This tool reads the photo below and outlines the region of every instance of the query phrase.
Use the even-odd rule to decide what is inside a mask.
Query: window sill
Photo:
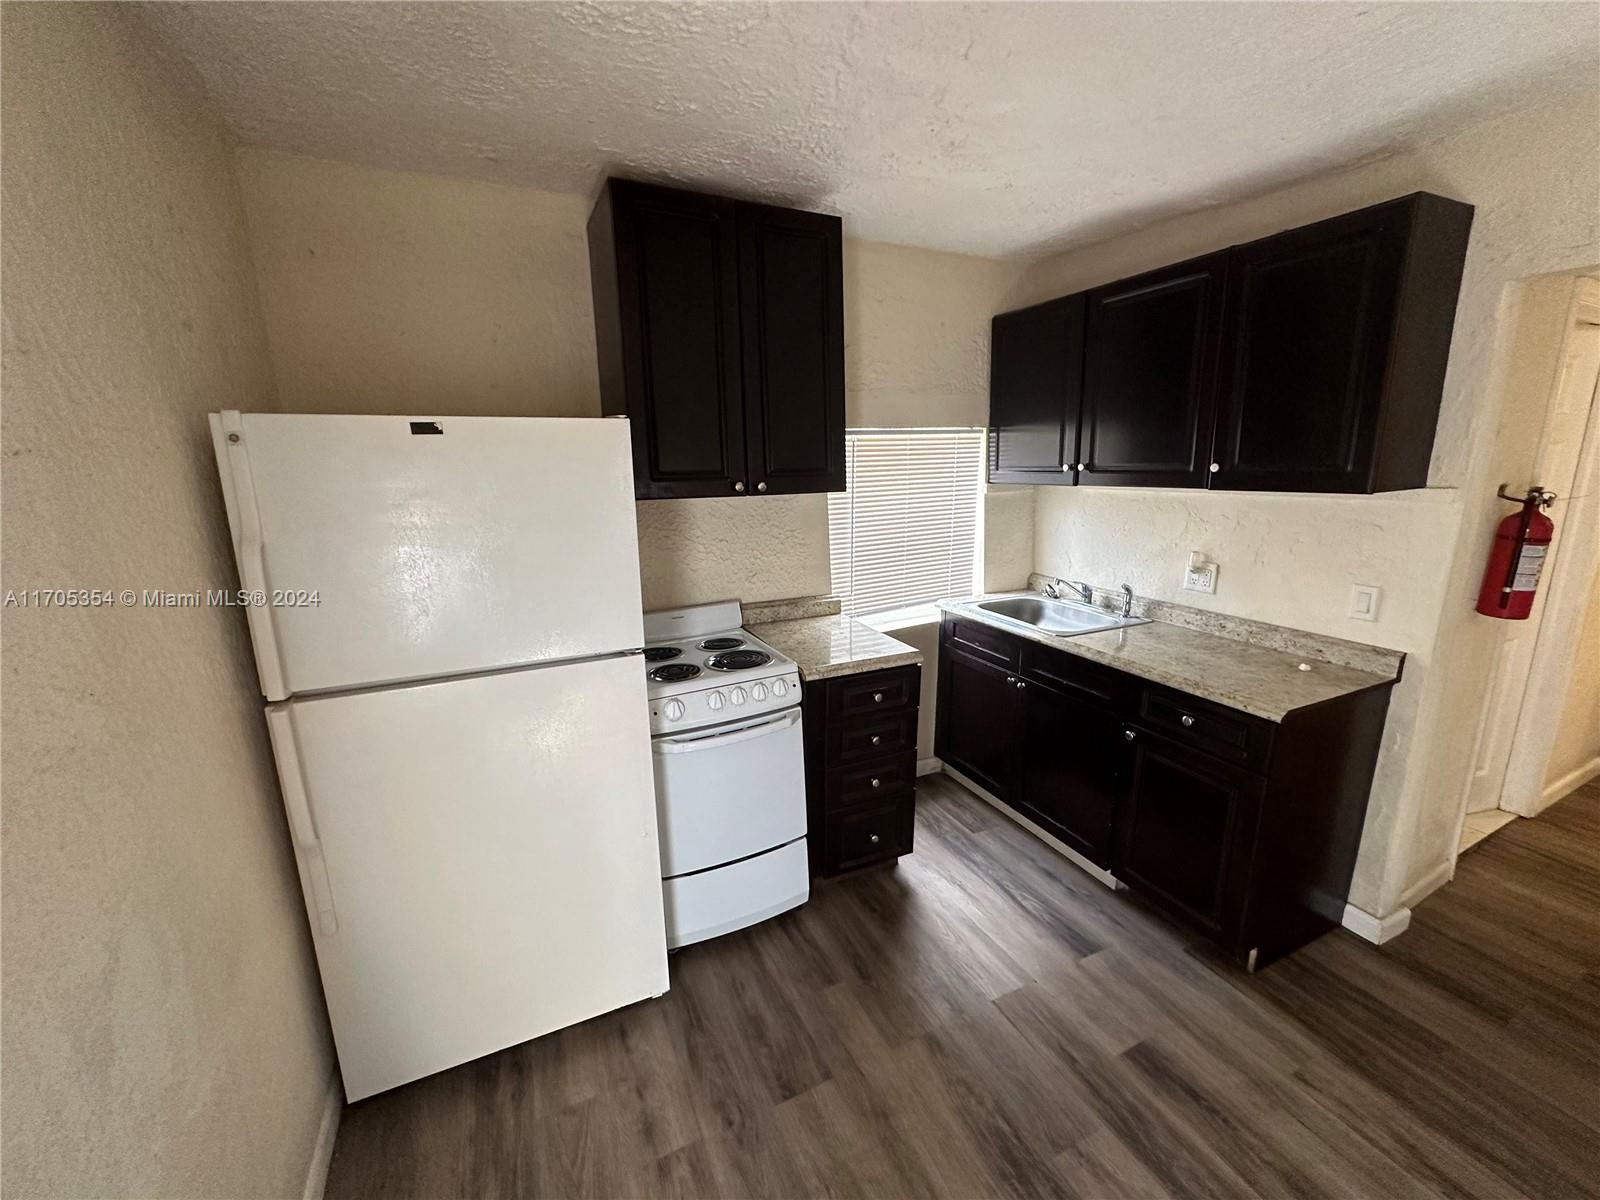
[[[854,619],[881,633],[889,633],[910,628],[939,624],[942,612],[936,605],[927,604],[886,611],[854,617]]]

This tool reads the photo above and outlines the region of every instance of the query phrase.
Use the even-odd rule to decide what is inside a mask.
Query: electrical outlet
[[[1374,622],[1377,618],[1381,596],[1381,588],[1375,585],[1354,584],[1351,589],[1348,615],[1353,618]]]
[[[1182,586],[1184,590],[1208,594],[1215,594],[1218,568],[1217,563],[1206,561],[1196,562],[1192,561],[1186,569]]]

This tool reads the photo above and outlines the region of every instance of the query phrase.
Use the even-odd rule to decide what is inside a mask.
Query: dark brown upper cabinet
[[[1082,375],[1085,297],[1076,295],[993,317],[992,336],[990,479],[995,482],[1030,483],[1071,481],[1075,470]]]
[[[1098,288],[1089,293],[1078,480],[1086,484],[1205,487],[1215,391],[1214,379],[1228,255],[1216,254]]]
[[[840,218],[614,179],[608,181],[590,219],[588,229],[603,413],[631,418],[636,494],[641,500],[833,491],[844,489],[844,414],[842,234]]]
[[[1372,492],[1425,487],[1472,213],[1471,205],[1421,193],[995,318],[991,385],[991,479],[999,481],[1314,492]],[[1083,323],[1051,330],[1038,318],[1019,335],[1028,314],[1067,313],[1081,301]],[[1052,429],[1061,431],[1061,462],[1075,469],[1049,471],[1046,462]]]
[[[1216,488],[1359,493],[1425,487],[1472,210],[1458,202],[1422,193],[1235,248],[1232,253],[1214,450]]]

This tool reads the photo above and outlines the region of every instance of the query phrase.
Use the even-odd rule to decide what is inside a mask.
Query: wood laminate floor
[[[956,784],[936,778],[921,786],[915,854],[896,867],[820,885],[795,913],[673,956],[671,993],[347,1108],[328,1179],[328,1197],[938,1196],[1189,1197],[1556,1197],[1593,1195],[1600,1176],[1600,783],[1497,835],[1461,863],[1457,881],[1418,907],[1409,933],[1379,949],[1338,930],[1252,978],[1126,897],[1103,889]]]

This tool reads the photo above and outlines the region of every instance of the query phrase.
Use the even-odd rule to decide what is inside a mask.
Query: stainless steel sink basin
[[[1058,601],[1042,597],[1022,595],[998,598],[979,602],[975,607],[1005,621],[1057,636],[1069,636],[1148,623],[1144,618],[1122,618],[1100,609],[1067,601]]]

